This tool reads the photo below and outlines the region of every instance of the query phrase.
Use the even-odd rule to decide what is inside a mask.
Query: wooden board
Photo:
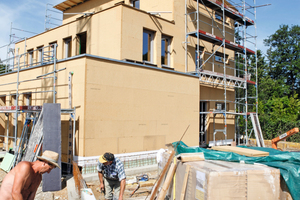
[[[267,152],[261,151],[245,148],[229,146],[215,146],[211,148],[214,150],[220,151],[233,152],[242,155],[244,155],[250,157],[260,157],[269,156],[269,153]]]
[[[200,153],[182,153],[177,156],[177,157],[180,161],[184,163],[185,162],[197,161],[201,161],[205,160],[204,155],[202,152]]]
[[[190,167],[192,166],[188,165],[186,167],[184,179],[183,180],[182,189],[181,193],[180,200],[184,200],[185,194],[187,183],[189,173],[190,169]]]

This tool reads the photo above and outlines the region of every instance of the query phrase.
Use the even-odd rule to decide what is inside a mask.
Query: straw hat
[[[58,162],[59,154],[53,151],[45,150],[42,155],[43,156],[37,156],[37,158],[41,160],[49,163],[52,164],[57,167],[61,169],[57,162]]]

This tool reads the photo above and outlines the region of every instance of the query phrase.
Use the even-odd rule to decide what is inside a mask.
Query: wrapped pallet
[[[280,199],[280,170],[263,165],[254,165],[220,161],[210,161],[205,161],[179,163],[176,172],[176,184],[175,189],[176,199],[180,199],[182,197],[187,200],[193,199],[202,200],[230,200],[234,199],[245,200],[255,200]],[[188,164],[190,168],[186,185],[186,190],[181,190],[184,188],[183,183],[185,183],[184,178]],[[180,194],[184,191],[184,194]]]

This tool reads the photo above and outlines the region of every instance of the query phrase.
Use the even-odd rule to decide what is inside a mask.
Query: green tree
[[[279,29],[273,34],[264,40],[264,44],[270,48],[267,51],[267,56],[269,60],[270,68],[268,74],[272,80],[277,80],[281,85],[281,91],[283,91],[285,95],[292,96],[296,93],[300,93],[300,30],[300,26],[296,25],[290,27],[287,25],[281,25]]]

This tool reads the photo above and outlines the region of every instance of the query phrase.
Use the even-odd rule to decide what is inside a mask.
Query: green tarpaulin
[[[287,185],[293,199],[299,199],[300,195],[300,175],[299,177],[300,169],[300,152],[287,152],[276,150],[271,148],[257,147],[252,147],[240,146],[238,147],[253,149],[262,151],[269,152],[269,156],[263,157],[249,157],[230,152],[217,151],[198,147],[189,147],[181,141],[178,145],[178,142],[174,142],[173,146],[176,150],[176,154],[184,153],[203,152],[206,160],[220,160],[232,162],[238,162],[243,161],[248,164],[259,163],[272,167],[280,169],[280,172]]]

